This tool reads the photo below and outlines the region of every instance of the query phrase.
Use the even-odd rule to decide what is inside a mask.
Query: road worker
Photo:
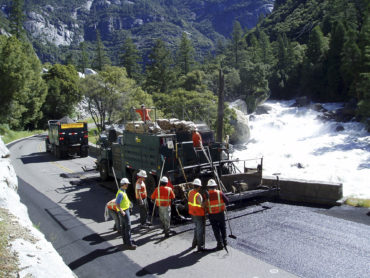
[[[142,121],[146,122],[147,121],[152,121],[150,117],[149,113],[151,110],[152,109],[147,109],[144,104],[142,104],[140,109],[135,109],[135,112],[139,113],[141,117]]]
[[[192,244],[192,248],[198,247],[197,251],[200,252],[205,251],[205,206],[204,199],[199,191],[202,186],[200,179],[196,178],[192,183],[194,187],[188,194],[188,204],[189,212],[195,225],[194,231],[194,235]]]
[[[122,178],[120,182],[120,188],[117,193],[116,196],[117,211],[119,216],[120,222],[121,228],[122,226],[121,232],[123,240],[123,247],[131,250],[135,250],[137,246],[133,244],[133,243],[131,239],[131,228],[130,211],[130,207],[131,203],[126,192],[127,188],[130,183],[128,179],[126,178]]]
[[[203,147],[202,138],[199,132],[198,133],[198,129],[196,127],[192,129],[192,135],[193,147],[196,148],[201,148]]]
[[[149,225],[148,221],[148,209],[147,192],[145,182],[146,177],[147,179],[147,174],[145,170],[140,170],[137,175],[137,180],[135,186],[135,194],[138,206],[139,206],[140,219],[140,223],[141,227],[145,227]]]
[[[226,235],[226,229],[225,214],[226,204],[228,204],[228,199],[223,192],[217,189],[217,184],[214,179],[209,179],[207,184],[209,196],[207,202],[207,210],[209,218],[210,224],[211,224],[214,235],[217,242],[216,250],[222,250],[224,246],[226,248],[227,244]]]
[[[160,187],[156,188],[151,196],[151,200],[155,200],[155,205],[158,207],[159,211],[159,216],[163,226],[163,230],[165,234],[165,238],[169,237],[170,230],[171,210],[171,202],[175,197],[175,195],[173,191],[168,185],[169,179],[165,176],[163,176],[160,180]]]
[[[121,233],[121,227],[119,219],[119,214],[118,216],[117,210],[116,199],[114,198],[106,203],[105,209],[105,213],[106,219],[107,221],[109,219],[109,215],[114,221],[113,230],[118,232]]]

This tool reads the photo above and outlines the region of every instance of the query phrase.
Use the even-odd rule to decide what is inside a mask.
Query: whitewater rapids
[[[343,198],[353,197],[370,199],[370,134],[366,130],[363,124],[356,122],[340,123],[332,121],[322,121],[317,117],[322,114],[306,107],[291,107],[294,101],[269,101],[264,104],[272,109],[266,114],[250,116],[251,137],[247,144],[235,146],[234,158],[246,159],[264,156],[263,165],[264,176],[270,176],[278,172],[282,178],[305,179],[319,181],[339,182],[343,184]],[[323,104],[324,108],[331,110],[340,108],[342,104]],[[343,125],[344,131],[336,131],[337,125]]]

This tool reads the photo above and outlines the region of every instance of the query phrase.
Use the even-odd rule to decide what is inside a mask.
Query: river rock
[[[303,97],[298,97],[295,101],[295,103],[291,106],[296,107],[302,107],[306,106],[310,104],[310,99],[306,96],[301,96]]]
[[[238,144],[247,142],[250,138],[250,131],[248,118],[246,114],[239,110],[235,108],[233,108],[236,114],[236,120],[231,122],[231,125],[233,125],[235,131],[234,132],[230,137],[230,143],[234,144]]]

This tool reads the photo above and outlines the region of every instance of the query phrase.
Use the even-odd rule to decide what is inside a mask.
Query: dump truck
[[[118,180],[125,177],[132,181],[128,191],[130,197],[134,198],[134,186],[139,170],[144,169],[148,175],[146,182],[149,197],[154,190],[161,176],[166,175],[174,186],[176,198],[183,201],[186,207],[186,193],[191,187],[191,182],[196,178],[200,178],[204,186],[209,178],[215,178],[218,183],[232,202],[239,200],[260,196],[264,194],[270,195],[277,190],[276,185],[266,186],[261,185],[262,178],[263,158],[255,158],[248,160],[232,159],[230,144],[223,142],[214,142],[214,132],[204,125],[197,125],[175,119],[162,119],[152,122],[135,121],[126,123],[123,130],[119,132],[115,129],[111,129],[101,136],[98,143],[99,147],[96,162],[101,179],[105,181],[111,177],[116,177]],[[191,131],[188,126],[197,127],[203,139],[203,148],[193,148]],[[239,171],[240,165],[243,169]]]
[[[59,120],[48,120],[48,134],[45,140],[46,151],[54,154],[58,159],[67,157],[69,155],[74,155],[76,154],[82,157],[88,156],[88,128],[86,122],[75,122],[70,119],[65,117]]]

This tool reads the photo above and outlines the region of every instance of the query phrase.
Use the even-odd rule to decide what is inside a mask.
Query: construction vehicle
[[[45,140],[46,151],[53,153],[56,157],[58,159],[67,157],[68,155],[72,155],[76,154],[82,157],[88,156],[88,130],[86,122],[75,122],[68,118],[65,117],[59,120],[48,120],[48,134]]]
[[[263,158],[258,158],[248,161],[231,158],[229,143],[215,142],[213,131],[205,126],[173,119],[167,120],[162,119],[151,122],[134,121],[125,123],[124,130],[118,133],[116,129],[108,130],[105,135],[101,135],[98,143],[100,147],[97,155],[97,168],[103,181],[116,175],[117,180],[126,177],[132,182],[128,190],[129,196],[134,196],[134,186],[140,169],[145,170],[148,174],[146,181],[148,196],[154,191],[160,179],[161,173],[169,178],[174,187],[176,197],[181,199],[186,198],[191,182],[196,178],[200,178],[204,185],[209,178],[215,178],[224,191],[232,202],[277,191],[274,186],[261,186]],[[199,130],[203,140],[203,148],[194,148],[190,129],[195,127]],[[255,167],[248,166],[248,162],[255,162]],[[237,164],[243,165],[243,170],[238,170]]]

